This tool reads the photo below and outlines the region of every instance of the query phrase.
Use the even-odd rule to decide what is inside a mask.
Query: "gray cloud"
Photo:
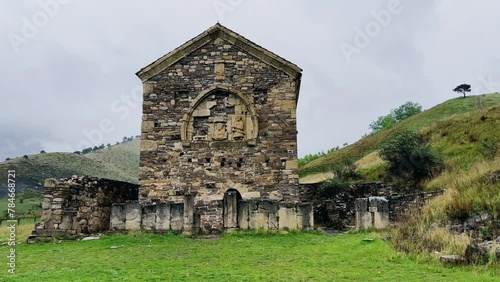
[[[19,45],[19,52],[15,53],[10,41],[13,33],[21,35],[25,24],[41,11],[40,1],[3,1],[0,5],[0,58],[2,62],[0,86],[2,110],[0,114],[0,159],[37,152],[43,149],[48,151],[75,150],[88,143],[113,143],[125,136],[139,134],[141,115],[140,101],[134,95],[140,83],[134,72],[193,37],[218,21],[268,49],[294,62],[304,69],[304,74],[298,112],[299,154],[304,155],[355,141],[368,131],[368,125],[372,120],[407,101],[419,102],[427,108],[456,96],[450,89],[465,81],[488,92],[499,87],[493,82],[490,87],[481,86],[480,77],[500,81],[498,64],[491,63],[499,57],[497,32],[500,26],[496,19],[500,4],[496,1],[421,1],[399,0],[402,12],[392,15],[389,23],[370,39],[370,43],[347,61],[340,47],[344,43],[353,44],[357,28],[362,30],[375,19],[373,14],[387,9],[392,0],[360,1],[251,0],[129,1],[66,0],[28,42]],[[96,133],[103,123],[108,130],[101,135]],[[64,0],[39,0],[44,3]]]

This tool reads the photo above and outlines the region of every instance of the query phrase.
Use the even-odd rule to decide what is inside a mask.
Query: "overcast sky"
[[[141,83],[135,72],[203,31],[218,21],[249,39],[298,65],[304,70],[298,110],[299,156],[355,141],[369,131],[367,124],[407,101],[419,102],[426,109],[456,96],[450,89],[462,83],[472,84],[474,94],[500,91],[500,22],[498,16],[500,1],[414,0],[347,1],[265,0],[100,1],[96,0],[12,0],[0,2],[0,95],[2,108],[0,112],[0,160],[32,153],[79,150],[91,143],[114,143],[123,137],[140,134],[141,108],[140,99]]]

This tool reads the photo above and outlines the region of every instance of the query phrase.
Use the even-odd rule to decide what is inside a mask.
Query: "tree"
[[[111,144],[109,143],[105,146],[108,148],[112,147],[111,146]]]
[[[414,186],[419,186],[423,180],[428,179],[442,171],[443,167],[443,161],[440,155],[432,151],[430,146],[419,134],[409,131],[403,131],[398,133],[392,138],[387,141],[382,147],[380,151],[380,156],[383,160],[388,161],[387,176],[397,181]]]
[[[45,150],[41,150],[40,153],[41,154],[45,154],[47,152]]]
[[[23,157],[24,159],[28,159],[29,158],[28,155],[24,155]]]
[[[391,114],[397,123],[398,122],[416,114],[422,112],[422,107],[420,104],[409,101],[397,108],[391,111]]]
[[[455,92],[463,94],[464,99],[465,97],[467,92],[471,92],[471,85],[467,84],[462,84],[453,89],[454,93]]]
[[[370,124],[369,127],[374,133],[382,129],[387,129],[392,127],[395,123],[403,120],[418,113],[422,112],[422,107],[420,104],[409,101],[395,109],[392,109],[390,114],[383,116],[378,117],[378,119]]]
[[[376,121],[372,122],[369,126],[370,129],[374,132],[378,131],[382,129],[387,129],[391,127],[396,121],[392,115],[387,115],[385,116],[380,116]]]
[[[79,155],[82,153],[79,151],[76,151],[72,153]]]
[[[11,160],[9,157],[4,160],[7,161]]]

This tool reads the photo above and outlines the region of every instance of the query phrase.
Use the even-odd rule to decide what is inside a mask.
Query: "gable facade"
[[[301,74],[300,68],[218,24],[137,73],[144,85],[144,94],[141,143],[139,200],[141,204],[165,202],[182,202],[186,194],[193,195],[195,213],[199,215],[202,229],[222,230],[224,223],[223,203],[228,192],[236,193],[235,200],[270,200],[288,203],[299,202],[298,186],[296,111]]]

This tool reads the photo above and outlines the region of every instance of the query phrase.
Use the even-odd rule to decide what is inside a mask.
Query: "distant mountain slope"
[[[346,156],[359,160],[375,151],[389,138],[395,135],[398,131],[407,130],[419,131],[425,127],[429,126],[438,121],[448,119],[454,116],[461,115],[497,105],[500,105],[500,93],[491,94],[476,96],[471,96],[464,98],[461,97],[449,100],[432,108],[397,123],[393,127],[367,136],[348,146],[336,151],[332,152],[309,163],[299,169],[301,177],[308,175],[323,173],[328,172],[331,166]]]
[[[20,189],[28,188],[41,189],[45,178],[64,178],[73,175],[88,175],[129,182],[138,183],[140,144],[140,139],[136,139],[94,152],[83,155],[79,155],[71,153],[49,153],[29,155],[27,159],[20,157],[0,163],[0,181],[0,197],[5,195],[6,179],[8,170],[15,170],[17,186]]]

